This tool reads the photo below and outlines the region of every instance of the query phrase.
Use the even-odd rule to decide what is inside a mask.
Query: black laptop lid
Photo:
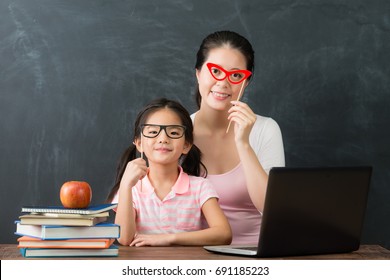
[[[351,252],[359,248],[372,168],[368,167],[341,167],[319,168],[291,168],[282,167],[270,169],[269,179],[260,236],[258,256],[269,257]]]

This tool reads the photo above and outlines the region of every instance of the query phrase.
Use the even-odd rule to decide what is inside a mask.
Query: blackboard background
[[[362,243],[381,245],[390,249],[390,150],[388,146],[390,142],[390,4],[389,0],[249,1],[135,0],[131,1],[107,0],[0,0],[0,195],[1,217],[0,243],[16,243],[15,222],[23,205],[59,204],[59,189],[63,182],[70,180],[87,180],[93,187],[93,203],[102,203],[113,182],[117,159],[130,140],[134,116],[144,103],[156,97],[165,96],[179,100],[192,112],[196,109],[193,94],[195,83],[194,67],[196,51],[203,37],[214,31],[227,29],[239,32],[252,41],[256,54],[256,68],[254,78],[244,97],[256,113],[274,118],[283,130],[287,166],[350,165],[370,164],[374,168]]]

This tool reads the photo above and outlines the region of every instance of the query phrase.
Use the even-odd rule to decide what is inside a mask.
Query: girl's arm
[[[122,245],[129,245],[133,239],[135,234],[136,229],[135,220],[135,211],[132,205],[133,204],[132,195],[132,189],[128,187],[123,189],[121,185],[118,192],[119,196],[117,209],[116,212],[115,223],[120,225],[120,236],[117,241]]]
[[[208,223],[209,228],[197,231],[187,232],[182,232],[173,234],[145,235],[141,234],[136,236],[130,246],[158,246],[181,245],[191,245],[196,246],[230,244],[232,239],[232,233],[228,221],[220,207],[216,198],[210,198],[202,205],[202,211]]]
[[[139,179],[145,176],[147,171],[146,162],[142,159],[135,159],[127,164],[126,169],[121,180],[120,185],[118,192],[119,197],[118,200],[118,204],[116,212],[115,223],[120,225],[120,237],[118,238],[118,242],[123,245],[129,245],[134,238],[136,230],[136,225],[135,221],[136,217],[135,209],[133,207],[132,191],[132,187],[137,183]]]

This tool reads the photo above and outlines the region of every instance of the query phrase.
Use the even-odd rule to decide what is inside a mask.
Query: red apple
[[[60,198],[62,205],[66,208],[84,208],[88,207],[91,201],[92,197],[92,190],[90,186],[87,182],[79,181],[68,181],[63,184],[60,190]]]

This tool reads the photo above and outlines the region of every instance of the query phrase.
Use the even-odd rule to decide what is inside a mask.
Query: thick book
[[[66,208],[62,206],[26,206],[22,207],[22,212],[39,213],[56,213],[75,214],[79,214],[90,215],[99,213],[107,211],[111,209],[113,209],[118,205],[116,204],[102,204],[98,205],[90,206],[86,208]]]
[[[92,217],[109,217],[109,211],[105,211],[105,212],[96,213],[92,214],[77,214],[59,213],[28,213],[31,215],[41,215],[53,217],[58,218],[73,218]]]
[[[93,226],[99,223],[103,222],[107,220],[107,216],[103,217],[99,217],[88,215],[80,215],[77,217],[71,217],[61,216],[57,217],[49,215],[33,214],[28,214],[19,216],[20,223],[27,225],[27,224],[32,225],[52,225],[75,226]],[[76,214],[64,214],[67,215],[78,215]]]
[[[114,257],[118,256],[119,251],[118,246],[112,244],[109,248],[99,249],[92,249],[86,248],[82,249],[70,248],[20,248],[20,252],[23,257],[28,258],[40,258],[63,257]]]
[[[103,222],[94,226],[69,226],[47,225],[24,225],[19,222],[21,221],[16,221],[16,229],[15,234],[17,235],[34,237],[39,238],[44,240],[61,239],[71,239],[94,238],[118,238],[120,233],[120,225]]]
[[[23,237],[18,238],[18,248],[93,248],[98,249],[109,248],[113,243],[116,239],[100,239],[96,238],[92,239],[75,239],[53,240],[44,240],[37,238],[25,236],[21,236]]]

